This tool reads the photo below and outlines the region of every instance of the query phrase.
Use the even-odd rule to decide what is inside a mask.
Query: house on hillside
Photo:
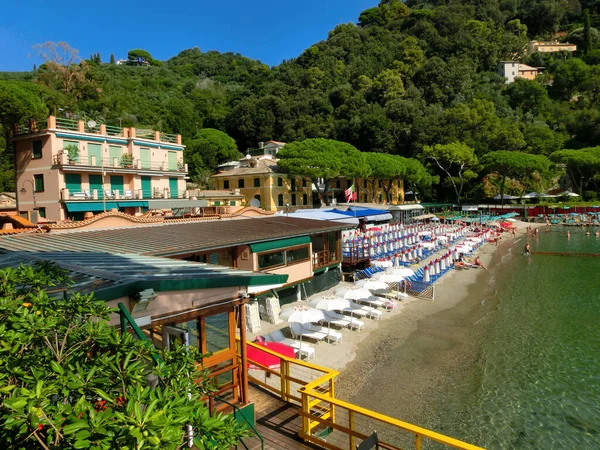
[[[575,44],[567,43],[561,43],[556,41],[552,42],[540,42],[535,40],[530,42],[528,48],[530,53],[538,52],[543,53],[552,53],[564,51],[569,52],[574,52],[577,50],[577,46]]]
[[[530,80],[536,79],[537,75],[540,74],[543,68],[533,67],[520,63],[517,61],[501,61],[497,66],[497,73],[506,79],[505,83],[509,84],[515,81],[516,78],[524,78]]]

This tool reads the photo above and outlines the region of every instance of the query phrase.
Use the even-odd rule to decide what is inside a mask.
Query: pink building
[[[16,155],[16,184],[18,213],[36,220],[38,216],[51,221],[58,221],[67,219],[80,220],[91,214],[115,209],[132,214],[140,213],[148,209],[158,209],[206,206],[204,201],[190,201],[186,186],[187,166],[183,161],[183,147],[180,135],[162,133],[158,131],[118,127],[50,116],[45,122],[31,122],[24,126],[15,126],[13,139]]]

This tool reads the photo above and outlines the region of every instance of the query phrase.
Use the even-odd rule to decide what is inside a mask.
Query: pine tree
[[[111,54],[110,57],[110,64],[115,64],[115,58],[114,54]]]
[[[37,66],[34,62],[33,69],[33,71],[36,71],[37,70]]]

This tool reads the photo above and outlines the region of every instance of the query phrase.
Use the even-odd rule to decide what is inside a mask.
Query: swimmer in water
[[[590,231],[586,231],[586,236],[590,236]]]
[[[524,254],[526,255],[530,255],[530,252],[531,248],[529,243],[528,242],[524,248]]]
[[[571,236],[569,231],[567,231],[567,239],[570,239]]]
[[[596,237],[600,237],[600,231],[596,231],[595,234]]]

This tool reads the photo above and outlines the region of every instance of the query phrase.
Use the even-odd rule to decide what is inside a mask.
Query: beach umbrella
[[[350,301],[345,299],[333,296],[328,296],[326,297],[319,297],[312,299],[309,303],[310,306],[319,310],[325,310],[330,311],[343,310],[350,307]]]
[[[401,275],[397,274],[393,274],[384,272],[381,272],[376,274],[371,278],[373,279],[381,282],[388,283],[396,283],[402,281],[405,277]]]
[[[399,267],[400,265],[400,259],[398,253],[395,253],[394,258],[394,267]]]
[[[426,265],[424,267],[424,273],[423,280],[425,283],[429,283],[430,282],[430,278],[429,267],[430,266]]]
[[[414,271],[408,268],[404,267],[401,268],[394,269],[389,272],[389,273],[395,275],[399,275],[403,277],[407,277],[415,275]]]
[[[361,289],[366,289],[371,291],[376,290],[374,291],[381,290],[388,290],[389,288],[388,284],[384,282],[379,280],[368,279],[364,279],[355,283],[354,286]]]
[[[280,312],[280,318],[289,322],[296,322],[303,323],[318,322],[324,318],[322,311],[314,308],[310,308],[303,306],[299,307],[296,307],[284,309]]]
[[[371,297],[372,295],[370,291],[366,289],[350,287],[342,287],[335,291],[336,296],[349,300],[358,300]]]
[[[440,260],[439,264],[440,266],[440,272],[444,272],[446,269],[445,257],[441,257]]]
[[[417,254],[419,258],[422,257],[423,253],[422,252],[422,246],[419,244],[417,251]]]

